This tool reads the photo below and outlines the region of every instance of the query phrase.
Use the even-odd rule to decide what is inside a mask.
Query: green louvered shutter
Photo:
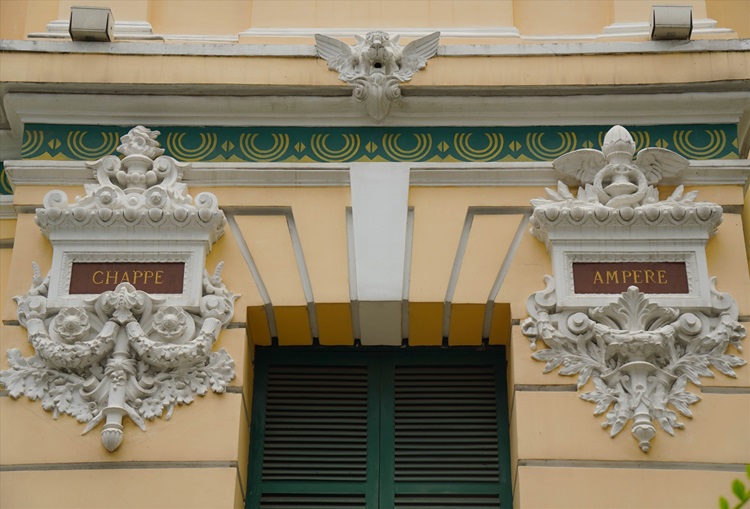
[[[321,349],[259,348],[256,358],[256,388],[254,393],[249,508],[308,509],[368,508],[396,509],[487,508],[510,507],[507,416],[503,349],[487,349],[481,352],[458,349],[416,349],[403,351],[383,349]]]

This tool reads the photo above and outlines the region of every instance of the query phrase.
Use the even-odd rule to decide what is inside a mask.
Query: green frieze
[[[160,140],[166,154],[181,161],[287,163],[416,162],[489,162],[550,161],[563,154],[581,148],[599,148],[606,132],[611,126],[485,127],[201,127],[147,126],[161,132]],[[119,140],[132,126],[86,126],[27,124],[22,145],[22,158],[41,160],[93,160],[115,153]],[[667,148],[689,159],[738,159],[737,127],[733,124],[706,124],[697,125],[626,126],[633,136],[639,149],[652,146]],[[2,178],[2,194],[11,193],[5,174]]]

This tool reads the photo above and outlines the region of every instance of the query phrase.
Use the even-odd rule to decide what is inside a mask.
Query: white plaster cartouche
[[[527,307],[530,316],[521,325],[533,348],[540,339],[549,347],[531,355],[535,360],[546,361],[545,374],[558,368],[561,375],[578,375],[579,390],[591,379],[595,390],[579,395],[582,399],[596,403],[595,415],[605,414],[603,425],[614,437],[632,420],[631,431],[643,452],[649,452],[656,433],[655,423],[669,435],[683,426],[676,412],[692,418],[690,406],[701,399],[687,390],[688,381],[700,387],[700,377],[714,377],[711,367],[728,376],[735,377],[734,369],[747,363],[739,356],[725,353],[730,345],[741,351],[741,341],[747,332],[738,321],[738,307],[730,295],[715,290],[716,278],[708,279],[704,244],[716,231],[722,219],[722,208],[715,203],[695,202],[696,192],[685,193],[681,184],[669,198],[660,202],[656,185],[664,176],[678,176],[689,162],[669,151],[655,148],[643,149],[633,161],[635,145],[628,131],[617,125],[606,134],[602,151],[583,149],[562,156],[553,162],[555,169],[568,176],[573,176],[584,185],[575,196],[562,181],[555,190],[547,189],[548,198],[532,200],[531,234],[546,244],[552,257],[555,277],[545,276],[546,288],[529,296]],[[619,294],[574,294],[572,261],[615,262],[684,261],[689,280],[688,294],[643,294],[636,285]]]
[[[53,244],[53,268],[45,278],[35,263],[30,292],[16,297],[19,323],[26,328],[36,355],[24,359],[18,349],[8,350],[9,369],[0,373],[0,381],[14,399],[26,395],[57,416],[63,412],[87,424],[84,434],[104,422],[100,439],[108,451],[115,451],[124,439],[122,421],[127,416],[144,431],[146,421],[166,414],[168,419],[177,404],[188,404],[208,391],[223,392],[235,375],[233,360],[225,350],[211,351],[220,331],[232,318],[236,296],[221,282],[221,262],[212,275],[204,269],[206,252],[222,233],[225,220],[214,195],[202,192],[194,202],[180,181],[185,166],[164,155],[155,137],[160,133],[138,126],[125,135],[118,150],[125,158],[109,156],[89,165],[99,182],[86,185],[87,194],[71,205],[62,191],[51,191],[44,199],[44,208],[37,209],[36,222]],[[98,295],[68,295],[70,273],[60,269],[63,260],[68,268],[75,261],[115,262],[121,260],[140,262],[173,260],[175,247],[185,249],[177,258],[200,270],[194,286],[191,274],[186,274],[185,285],[194,295],[150,295],[125,282]]]

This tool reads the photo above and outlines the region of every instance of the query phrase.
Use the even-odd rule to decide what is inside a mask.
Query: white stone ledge
[[[160,41],[99,43],[52,40],[0,40],[0,52],[61,53],[132,55],[188,56],[255,57],[306,57],[317,58],[315,45],[289,44],[231,44],[184,42],[165,43]],[[568,42],[558,43],[551,41],[539,44],[455,45],[441,45],[437,56],[454,57],[479,56],[543,56],[600,55],[666,53],[741,52],[750,51],[750,39],[730,39],[724,40],[660,41],[628,42]],[[400,33],[395,29],[388,32]],[[441,37],[451,37],[444,33]],[[368,31],[362,28],[361,34]]]
[[[191,187],[322,187],[346,187],[350,185],[349,164],[331,163],[194,163],[184,172],[183,181]],[[410,185],[422,187],[456,186],[487,187],[550,186],[556,184],[560,176],[552,167],[551,162],[493,163],[410,163]],[[95,182],[92,172],[82,161],[11,160],[4,163],[13,186],[74,186]],[[662,185],[746,185],[750,176],[750,160],[746,159],[727,160],[691,161],[687,170],[678,178],[667,178],[662,181]]]

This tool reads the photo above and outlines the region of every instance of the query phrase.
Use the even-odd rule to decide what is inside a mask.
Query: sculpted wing
[[[592,182],[596,173],[604,167],[606,163],[604,155],[601,151],[590,149],[581,149],[569,153],[559,157],[552,162],[553,167],[557,170],[567,175],[574,177],[581,183],[588,183]]]
[[[339,71],[343,80],[343,76],[354,72],[353,63],[353,59],[354,55],[351,47],[339,40],[320,34],[315,34],[317,55],[326,60],[330,70]]]
[[[653,185],[659,182],[663,178],[678,175],[689,165],[689,161],[685,158],[669,150],[660,148],[646,148],[637,153],[635,164],[642,170],[646,177],[649,184]]]
[[[408,81],[417,70],[424,68],[428,59],[435,55],[437,51],[439,43],[440,32],[435,32],[426,36],[411,42],[403,48],[399,65],[399,70],[393,74],[401,81]]]

